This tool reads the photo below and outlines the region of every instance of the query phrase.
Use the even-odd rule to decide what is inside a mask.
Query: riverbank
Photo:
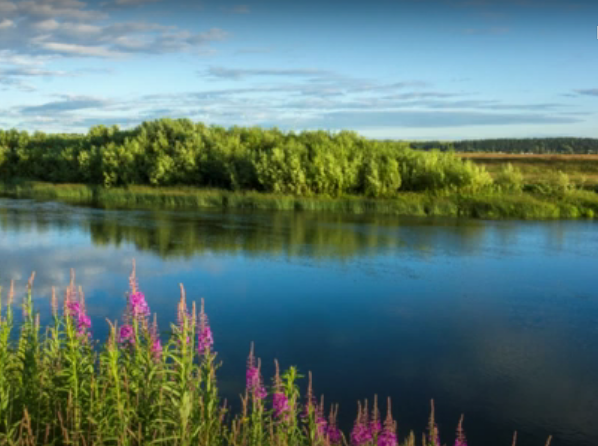
[[[40,182],[20,181],[0,184],[0,196],[45,200],[57,200],[73,204],[90,205],[106,208],[127,208],[185,210],[207,208],[331,212],[356,214],[373,213],[391,215],[418,216],[444,216],[489,219],[561,219],[594,218],[598,213],[598,194],[588,191],[574,190],[550,196],[527,192],[500,192],[490,191],[476,194],[457,192],[440,194],[408,192],[398,194],[392,198],[369,198],[349,195],[336,198],[323,196],[311,197],[298,197],[290,195],[253,192],[234,192],[216,189],[205,189],[188,187],[156,188],[145,186],[130,186],[126,188],[105,188],[80,184],[56,184]]]

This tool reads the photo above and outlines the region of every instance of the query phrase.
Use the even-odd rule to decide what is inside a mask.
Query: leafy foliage
[[[507,163],[498,173],[495,177],[494,181],[497,187],[504,191],[519,192],[521,191],[524,185],[524,180],[523,175],[520,170],[514,167],[511,163]]]
[[[401,191],[436,191],[466,188],[475,189],[489,185],[491,181],[484,169],[461,160],[452,153],[413,151],[406,142],[368,140],[352,132],[345,131],[335,134],[323,131],[284,133],[276,129],[210,127],[184,119],[163,119],[145,123],[131,130],[121,130],[117,127],[95,126],[85,135],[29,133],[14,130],[0,131],[0,179],[6,180],[16,178],[65,183],[83,183],[110,187],[136,185],[167,186],[182,185],[291,194],[298,196],[320,195],[334,197],[351,194],[373,197],[390,197]]]

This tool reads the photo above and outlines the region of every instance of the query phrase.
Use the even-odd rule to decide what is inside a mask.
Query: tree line
[[[370,140],[348,130],[333,134],[325,131],[283,132],[277,129],[208,126],[185,119],[162,119],[144,123],[130,130],[122,130],[117,126],[94,126],[85,134],[50,134],[12,130],[0,131],[0,180],[19,178],[60,183],[87,183],[106,187],[136,185],[213,187],[236,191],[250,190],[306,196],[315,195],[339,196],[345,194],[355,194],[376,197],[390,196],[398,191],[431,191],[466,188],[476,190],[490,185],[493,181],[484,168],[460,159],[451,152],[414,150],[408,142]]]
[[[542,154],[598,154],[598,139],[589,138],[558,137],[560,138],[534,138],[518,139],[512,138],[468,140],[449,142],[435,141],[411,142],[410,146],[415,149],[429,150],[434,149],[438,149],[442,151],[448,151],[453,150],[459,152],[494,152],[519,154],[523,153]]]

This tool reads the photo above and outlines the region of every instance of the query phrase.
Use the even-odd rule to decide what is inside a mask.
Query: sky
[[[0,128],[53,132],[84,132],[96,124],[113,125],[130,128],[145,120],[186,117],[205,124],[275,127],[285,130],[349,129],[371,138],[456,140],[480,138],[573,136],[598,138],[598,3],[594,0],[246,0],[242,2],[223,0],[0,0]]]

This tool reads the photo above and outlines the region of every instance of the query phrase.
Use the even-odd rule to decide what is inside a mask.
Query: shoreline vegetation
[[[0,130],[0,194],[19,198],[52,199],[103,207],[141,207],[173,209],[216,208],[368,213],[414,216],[444,216],[492,219],[505,218],[530,219],[593,218],[598,211],[598,160],[566,161],[540,163],[508,158],[493,159],[497,154],[479,156],[473,161],[463,154],[439,150],[414,150],[409,142],[370,140],[348,131],[334,133],[322,131],[284,132],[274,129],[208,126],[185,119],[163,119],[144,123],[130,130],[101,126],[92,127],[87,134],[50,134]]]
[[[34,312],[32,296],[34,272],[29,280],[27,294],[21,302],[22,316],[15,325],[14,302],[14,282],[10,287],[6,308],[0,308],[0,443],[16,446],[43,445],[138,445],[273,446],[436,446],[442,445],[467,446],[461,415],[455,435],[441,434],[435,420],[433,400],[427,430],[416,440],[413,430],[400,441],[389,397],[385,416],[379,409],[377,395],[370,407],[367,400],[358,403],[357,417],[350,433],[343,433],[337,426],[338,406],[317,398],[309,372],[307,395],[301,395],[297,382],[303,377],[293,365],[282,373],[275,359],[276,372],[269,386],[265,381],[252,342],[247,362],[245,394],[241,396],[242,406],[241,413],[233,414],[227,402],[220,400],[216,372],[221,365],[214,350],[215,340],[202,300],[198,311],[194,303],[188,307],[182,283],[176,323],[171,323],[168,341],[159,329],[136,279],[134,262],[129,282],[130,286],[121,322],[109,321],[110,331],[108,339],[102,343],[93,336],[92,322],[86,311],[84,292],[75,283],[74,271],[61,306],[53,287],[51,304],[52,312],[51,323],[42,331],[39,312]],[[441,438],[454,437],[454,443],[441,443]],[[516,432],[512,444],[516,445]]]
[[[573,190],[563,194],[551,196],[522,192],[492,192],[475,194],[454,192],[437,193],[413,192],[401,193],[392,198],[370,198],[352,195],[337,197],[322,196],[306,197],[250,191],[234,191],[185,187],[155,188],[147,186],[130,186],[126,188],[108,188],[79,184],[59,184],[25,181],[0,183],[0,196],[15,198],[62,201],[69,204],[93,206],[108,209],[153,209],[176,210],[216,209],[229,210],[295,211],[326,212],[357,214],[372,214],[423,217],[429,216],[492,219],[563,219],[594,218],[598,213],[598,194],[590,191]]]

